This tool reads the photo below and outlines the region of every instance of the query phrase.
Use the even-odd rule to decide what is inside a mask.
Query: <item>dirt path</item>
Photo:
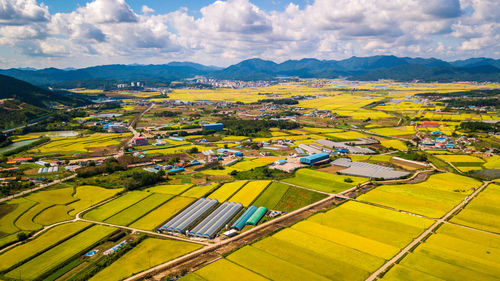
[[[404,248],[396,255],[368,277],[365,281],[373,281],[379,278],[380,275],[384,273],[388,270],[396,263],[400,260],[410,251],[425,239],[429,235],[439,226],[443,223],[449,220],[456,212],[462,208],[467,204],[481,192],[491,181],[483,183],[480,187],[469,196],[468,196],[451,210],[447,213],[441,218],[437,220],[428,228],[423,232],[414,240]]]

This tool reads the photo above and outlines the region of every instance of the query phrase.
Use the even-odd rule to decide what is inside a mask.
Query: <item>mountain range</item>
[[[176,81],[197,76],[204,76],[212,78],[250,81],[255,80],[271,80],[281,76],[307,78],[337,78],[341,77],[353,80],[367,80],[390,79],[399,81],[450,82],[457,81],[500,82],[500,60],[488,58],[473,58],[448,62],[443,60],[432,58],[416,58],[389,56],[374,56],[370,57],[353,57],[342,60],[322,60],[307,58],[299,60],[290,60],[280,63],[256,58],[243,61],[225,68],[220,68],[189,62],[174,62],[158,65],[106,65],[77,69],[65,69],[49,68],[37,70],[29,69],[8,69],[0,70],[0,74],[11,76],[40,86],[59,86],[69,82],[89,80],[111,80],[115,82],[138,81],[160,81],[167,82]]]

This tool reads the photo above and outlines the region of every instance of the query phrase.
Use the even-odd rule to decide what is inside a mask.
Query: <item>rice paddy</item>
[[[443,173],[430,176],[426,181],[416,184],[394,185],[383,185],[359,197],[359,200],[370,202],[431,217],[439,218],[449,210],[473,192],[481,183],[474,179],[450,173]]]
[[[365,181],[366,179],[359,177],[347,176],[332,174],[324,172],[314,170],[306,169],[301,169],[295,172],[295,177],[283,180],[285,182],[312,189],[324,192],[333,193],[337,193],[345,190]],[[353,181],[351,182],[346,182],[347,177]]]
[[[201,246],[197,244],[187,242],[172,240],[167,240],[152,238],[147,238],[138,245],[110,265],[91,278],[90,280],[108,280],[106,281],[122,280],[131,275],[176,258],[200,248]]]
[[[248,182],[246,181],[237,181],[233,182],[227,183],[220,187],[208,196],[208,198],[215,199],[216,199],[220,202],[223,202],[227,200],[234,194],[243,186]]]
[[[187,197],[178,196],[171,199],[162,205],[153,210],[136,221],[130,225],[130,227],[147,230],[152,230],[156,227],[160,225],[171,217],[190,205],[195,199]]]
[[[270,183],[270,181],[251,181],[244,186],[235,194],[229,199],[229,201],[242,203],[245,207],[249,206],[262,191],[266,189],[266,188]]]
[[[31,151],[40,153],[59,152],[69,152],[73,153],[80,152],[88,152],[94,150],[92,148],[109,146],[116,145],[120,144],[121,139],[131,136],[131,133],[113,134],[100,133],[96,133],[89,136],[83,137],[57,137],[51,138],[50,142],[39,147]]]

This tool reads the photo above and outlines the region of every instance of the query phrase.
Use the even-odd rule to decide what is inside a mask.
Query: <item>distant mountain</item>
[[[79,105],[83,105],[90,102],[85,99],[71,94],[64,94],[62,91],[54,92],[37,87],[23,81],[4,75],[0,75],[0,128],[3,129],[26,123],[28,121],[49,113],[51,111],[49,107],[52,105],[60,104],[72,106]]]
[[[500,81],[498,73],[500,66],[500,60],[485,58],[474,58],[449,62],[433,58],[416,58],[389,56],[372,56],[370,57],[353,57],[342,60],[320,60],[312,58],[306,58],[299,60],[289,60],[279,64],[274,62],[257,58],[242,61],[226,68],[220,68],[189,62],[175,62],[159,65],[109,65],[97,66],[73,70],[69,69],[62,70],[53,68],[37,70],[28,70],[14,69],[0,70],[0,74],[8,75],[38,85],[53,85],[61,87],[69,87],[77,85],[114,85],[122,81],[127,82],[137,80],[146,82],[150,81],[166,83],[187,78],[191,78],[198,75],[221,79],[246,80],[270,80],[282,76],[291,76],[305,78],[332,78],[345,77],[351,79],[371,80],[376,79],[390,79],[404,81],[411,81],[415,80],[448,82],[453,81]]]

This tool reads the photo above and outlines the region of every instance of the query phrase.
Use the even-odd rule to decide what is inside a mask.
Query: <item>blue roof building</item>
[[[319,153],[313,154],[312,155],[300,158],[300,162],[304,164],[314,165],[315,164],[322,161],[329,159],[329,154],[324,152]]]

